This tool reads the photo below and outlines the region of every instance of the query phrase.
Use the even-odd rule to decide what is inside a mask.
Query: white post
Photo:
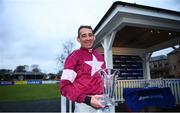
[[[106,66],[106,68],[113,68],[112,54],[112,49],[109,49],[107,45],[108,40],[106,39],[108,38],[104,39],[104,55]]]
[[[104,49],[104,56],[106,64],[106,68],[113,68],[113,60],[112,47],[114,40],[116,32],[112,32],[110,36],[106,36],[101,44],[102,44],[102,45]],[[111,113],[115,113],[115,105],[113,108],[113,105],[110,109],[110,111]]]
[[[113,68],[113,60],[112,55],[113,57],[112,51],[112,47],[114,40],[116,32],[112,32],[111,35],[105,37],[102,43],[101,43],[104,49],[104,56],[106,64],[106,68]]]
[[[143,59],[143,74],[145,79],[150,80],[151,79],[150,72],[150,68],[149,64],[150,58],[152,54],[153,53],[148,53],[140,57]]]
[[[61,113],[66,113],[67,106],[66,105],[66,98],[65,97],[61,95]]]

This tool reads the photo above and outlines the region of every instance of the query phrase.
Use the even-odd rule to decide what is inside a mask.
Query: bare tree
[[[64,42],[63,45],[63,50],[60,55],[57,56],[57,62],[60,67],[60,70],[64,69],[63,68],[66,57],[72,52],[75,44],[74,43],[72,40],[68,40]]]

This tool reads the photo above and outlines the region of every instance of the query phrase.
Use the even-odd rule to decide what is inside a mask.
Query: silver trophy
[[[108,111],[110,106],[114,106],[115,104],[115,88],[117,83],[117,79],[119,71],[115,69],[111,69],[107,68],[108,69],[103,69],[99,70],[99,74],[101,75],[102,80],[103,92],[103,96],[101,100],[102,104],[105,106],[104,110],[107,111]]]

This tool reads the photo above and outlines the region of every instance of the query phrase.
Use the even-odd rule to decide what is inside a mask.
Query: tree
[[[27,65],[18,65],[14,71],[15,72],[27,72]]]
[[[3,80],[11,80],[10,75],[12,72],[12,70],[8,69],[0,69],[0,81]]]
[[[34,72],[38,73],[42,71],[39,69],[39,65],[35,64],[34,64],[32,65],[31,66],[31,71]]]
[[[65,41],[63,44],[63,52],[59,55],[57,57],[57,62],[60,66],[60,70],[64,69],[63,68],[66,57],[72,52],[75,44],[74,44],[72,40],[67,40],[69,41]]]

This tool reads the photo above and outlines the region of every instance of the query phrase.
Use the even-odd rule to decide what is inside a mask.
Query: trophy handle
[[[114,81],[112,85],[113,85],[114,89],[113,87],[110,95],[110,96],[112,99],[115,93],[115,88],[117,84],[117,78],[119,74],[119,70],[115,70],[113,73],[113,81]]]

